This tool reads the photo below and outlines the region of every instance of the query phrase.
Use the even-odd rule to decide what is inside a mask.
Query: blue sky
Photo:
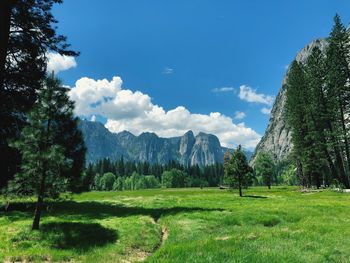
[[[261,108],[270,108],[269,103],[250,102],[239,97],[240,87],[244,85],[257,94],[269,96],[276,96],[288,64],[292,61],[298,50],[315,38],[327,36],[333,23],[332,19],[336,12],[340,14],[345,25],[350,21],[350,1],[342,0],[295,0],[291,1],[271,0],[236,1],[232,0],[127,0],[122,1],[92,0],[87,1],[79,0],[67,1],[55,7],[54,14],[59,21],[59,32],[65,34],[74,49],[80,51],[81,55],[76,59],[77,67],[58,73],[66,84],[75,88],[76,81],[84,77],[95,80],[104,79],[111,81],[114,76],[119,76],[123,82],[116,90],[125,89],[134,92],[138,91],[152,99],[144,102],[161,107],[166,113],[182,105],[191,114],[210,115],[213,111],[230,118],[235,125],[244,121],[244,128],[250,128],[259,135],[263,135],[270,115],[261,113]],[[226,145],[244,143],[245,138],[231,137],[230,144],[228,138],[219,138],[227,141]],[[101,120],[113,119],[112,113],[106,117],[100,110],[97,118]],[[119,131],[123,128],[130,129],[125,122],[115,129]],[[164,136],[171,135],[177,124],[173,125]],[[239,120],[234,118],[237,111],[244,113]],[[226,87],[225,92],[218,92],[222,87]],[[131,122],[130,125],[137,126],[139,122]]]

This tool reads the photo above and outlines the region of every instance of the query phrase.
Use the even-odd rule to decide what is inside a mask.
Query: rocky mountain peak
[[[204,133],[200,133],[195,136],[192,131],[186,132],[183,136],[170,138],[160,138],[156,133],[145,132],[137,136],[127,131],[117,133],[112,133],[101,124],[97,122],[81,121],[79,126],[83,133],[86,145],[88,150],[86,158],[88,162],[94,162],[102,158],[108,158],[115,160],[123,156],[125,160],[140,162],[146,161],[153,163],[166,164],[172,159],[184,165],[197,165],[202,166],[214,164],[217,162],[223,162],[223,156],[227,148],[221,147],[219,139],[214,135]],[[247,151],[247,155],[251,154]]]

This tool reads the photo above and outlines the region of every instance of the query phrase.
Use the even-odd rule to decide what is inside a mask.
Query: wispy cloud
[[[241,120],[245,118],[246,116],[246,114],[245,113],[240,111],[236,111],[235,114],[234,119],[239,120]]]
[[[165,67],[163,71],[162,70],[162,74],[173,74],[174,73],[174,69],[169,67]]]
[[[217,93],[228,92],[235,91],[235,88],[233,87],[221,87],[219,88],[215,88],[211,90],[212,92]]]
[[[240,91],[238,95],[241,100],[253,103],[263,104],[270,105],[274,102],[274,97],[270,95],[266,95],[261,93],[257,93],[257,90],[245,85],[241,85],[243,86],[240,86]]]
[[[268,108],[264,107],[261,109],[261,113],[268,115],[271,113],[271,108]]]

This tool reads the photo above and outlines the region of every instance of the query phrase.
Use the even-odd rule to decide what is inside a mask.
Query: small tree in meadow
[[[242,198],[242,189],[243,187],[247,187],[251,178],[252,170],[252,169],[248,164],[247,159],[244,153],[241,149],[241,148],[240,144],[235,151],[233,153],[229,163],[228,164],[225,170],[225,182],[232,188],[238,188],[239,190],[239,194]]]
[[[265,185],[270,189],[271,187],[274,176],[275,169],[275,165],[272,158],[268,153],[262,152],[258,154],[258,156],[254,166],[255,170],[257,176],[262,178]]]
[[[75,147],[83,145],[83,141],[75,141],[69,146],[64,142],[56,139],[63,136],[61,126],[69,119],[72,125],[67,131],[74,131],[77,127],[76,123],[78,120],[73,116],[74,103],[70,101],[67,93],[68,89],[63,87],[58,79],[51,75],[44,81],[42,90],[38,93],[38,99],[31,113],[28,115],[27,124],[23,129],[19,140],[13,143],[12,146],[18,149],[22,155],[22,160],[21,171],[15,175],[14,179],[10,182],[7,193],[16,195],[27,196],[37,195],[37,199],[32,229],[39,229],[40,218],[44,203],[45,198],[57,198],[62,191],[67,191],[70,187],[69,183],[71,179],[62,171],[67,171],[73,165],[74,161],[68,153],[67,147]]]

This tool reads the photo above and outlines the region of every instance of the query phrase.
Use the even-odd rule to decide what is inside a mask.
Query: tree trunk
[[[242,196],[242,188],[240,184],[239,186],[239,194],[241,198]]]
[[[3,86],[5,67],[6,59],[7,55],[8,43],[10,31],[11,7],[10,0],[1,0],[0,3],[0,90],[4,89],[3,88]]]
[[[46,173],[45,169],[43,169],[43,171],[40,184],[40,188],[38,196],[38,198],[34,215],[32,227],[32,230],[38,230],[39,228],[40,221],[44,198],[45,188],[45,173]],[[42,167],[44,168],[46,167]]]
[[[269,189],[271,189],[271,185],[269,183],[268,188]]]
[[[339,173],[339,178],[346,188],[350,188],[350,185],[349,180],[345,172],[345,168],[343,160],[341,153],[341,149],[339,149],[339,146],[334,145],[333,148],[334,149],[335,159],[336,168],[338,169]],[[333,143],[338,143],[338,140],[335,138],[332,124],[328,121],[327,123],[329,131],[330,131],[331,139],[331,140]]]
[[[340,103],[340,107],[341,119],[343,135],[344,142],[345,146],[345,150],[347,162],[347,166],[348,174],[350,171],[350,156],[349,145],[347,137],[347,133],[345,121],[344,116],[344,111],[343,106],[341,101]]]
[[[302,186],[305,187],[305,182],[302,169],[302,164],[300,160],[298,159],[300,158],[297,158],[296,163],[296,172],[297,176],[299,179]]]
[[[43,203],[43,197],[39,194],[38,198],[34,215],[32,226],[32,230],[39,230],[39,226],[40,222],[41,214]]]

